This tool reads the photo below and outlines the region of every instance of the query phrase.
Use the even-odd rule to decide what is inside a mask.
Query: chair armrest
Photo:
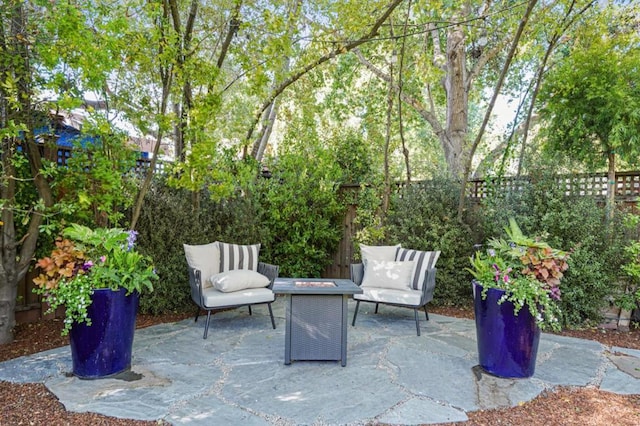
[[[364,273],[364,265],[363,263],[359,263],[357,264],[351,264],[350,267],[350,271],[351,279],[356,285],[360,286],[362,282]]]
[[[421,306],[427,303],[433,299],[433,297],[435,286],[435,280],[437,268],[431,268],[426,271],[425,278],[422,287]]]
[[[200,306],[204,306],[204,301],[202,291],[202,285],[201,272],[199,269],[190,267],[188,265],[189,277],[189,281],[191,293],[191,297],[194,302]]]
[[[269,278],[270,282],[268,288],[272,288],[275,280],[278,276],[279,272],[279,266],[266,263],[262,262],[259,262],[257,272]]]

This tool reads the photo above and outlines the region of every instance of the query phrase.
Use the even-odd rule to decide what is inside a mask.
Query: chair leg
[[[272,325],[274,330],[276,327],[272,310],[271,303],[268,303],[268,308],[271,319]]]
[[[414,315],[416,324],[417,334],[419,337],[420,335],[420,328],[419,323],[418,312],[417,308],[414,308]]]
[[[429,321],[429,316],[427,311],[426,304],[424,307],[425,317],[426,315],[426,320]]]
[[[356,319],[359,307],[360,301],[357,301],[352,322],[352,326],[355,326]]]
[[[195,318],[194,322],[197,322],[199,316],[200,310],[200,308],[199,305],[196,311]]]
[[[209,309],[207,312],[207,320],[205,325],[204,336],[203,334],[203,339],[206,339],[207,337],[210,320],[211,312]]]
[[[249,313],[249,315],[252,315],[252,312],[251,305],[248,305]]]
[[[379,313],[378,312],[378,308],[379,304],[377,303],[376,302],[375,310],[375,314]]]

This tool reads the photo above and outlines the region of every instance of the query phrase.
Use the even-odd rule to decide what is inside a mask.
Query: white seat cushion
[[[353,299],[357,300],[386,303],[407,305],[414,306],[419,306],[421,301],[422,291],[414,290],[402,290],[365,287],[362,294],[354,294]]]
[[[219,263],[220,256],[218,243],[217,241],[209,244],[199,245],[191,245],[183,244],[185,255],[188,265],[192,268],[198,269],[201,273],[202,287],[204,288],[212,286],[208,278],[220,272]]]
[[[239,269],[216,274],[210,277],[210,281],[214,288],[222,292],[233,292],[250,288],[260,288],[267,287],[270,282],[269,278],[257,272],[250,270],[245,270]]]
[[[364,275],[361,287],[366,287],[385,288],[401,290],[409,290],[411,287],[415,262],[411,261],[388,261],[371,259],[365,264]]]
[[[212,287],[209,287],[203,291],[203,295],[204,303],[207,308],[211,308],[231,306],[244,305],[259,303],[272,302],[275,300],[275,296],[271,289],[265,288],[258,288],[248,289],[227,293],[221,292]]]

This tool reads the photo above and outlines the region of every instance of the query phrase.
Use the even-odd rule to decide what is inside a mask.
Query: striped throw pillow
[[[421,290],[426,276],[427,270],[434,268],[441,252],[439,251],[422,251],[400,248],[399,247],[395,261],[414,261],[415,265],[411,287],[416,290]]]
[[[223,272],[242,269],[247,270],[257,271],[258,265],[258,256],[261,244],[247,245],[228,244],[228,243],[219,242],[220,264],[220,272]]]

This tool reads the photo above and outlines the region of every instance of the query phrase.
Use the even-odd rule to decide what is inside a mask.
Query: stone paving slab
[[[245,308],[213,314],[208,339],[203,340],[204,318],[159,325],[135,331],[132,371],[114,379],[82,380],[71,375],[71,358],[68,346],[0,363],[0,380],[15,382],[43,382],[71,412],[95,412],[115,417],[165,421],[175,425],[245,424],[250,425],[318,425],[387,423],[401,425],[465,421],[469,411],[517,405],[533,399],[543,391],[560,385],[591,386],[622,394],[640,394],[640,351],[605,347],[597,342],[547,334],[541,336],[536,372],[531,379],[502,379],[483,373],[478,364],[474,321],[430,314],[430,321],[421,320],[422,336],[416,336],[413,311],[381,305],[378,315],[373,313],[374,305],[361,305],[356,327],[348,326],[348,356],[346,368],[338,362],[299,361],[284,366],[284,301],[279,298],[273,305],[278,329],[272,330],[266,307],[255,307],[251,317]],[[350,315],[355,307],[350,301]]]

